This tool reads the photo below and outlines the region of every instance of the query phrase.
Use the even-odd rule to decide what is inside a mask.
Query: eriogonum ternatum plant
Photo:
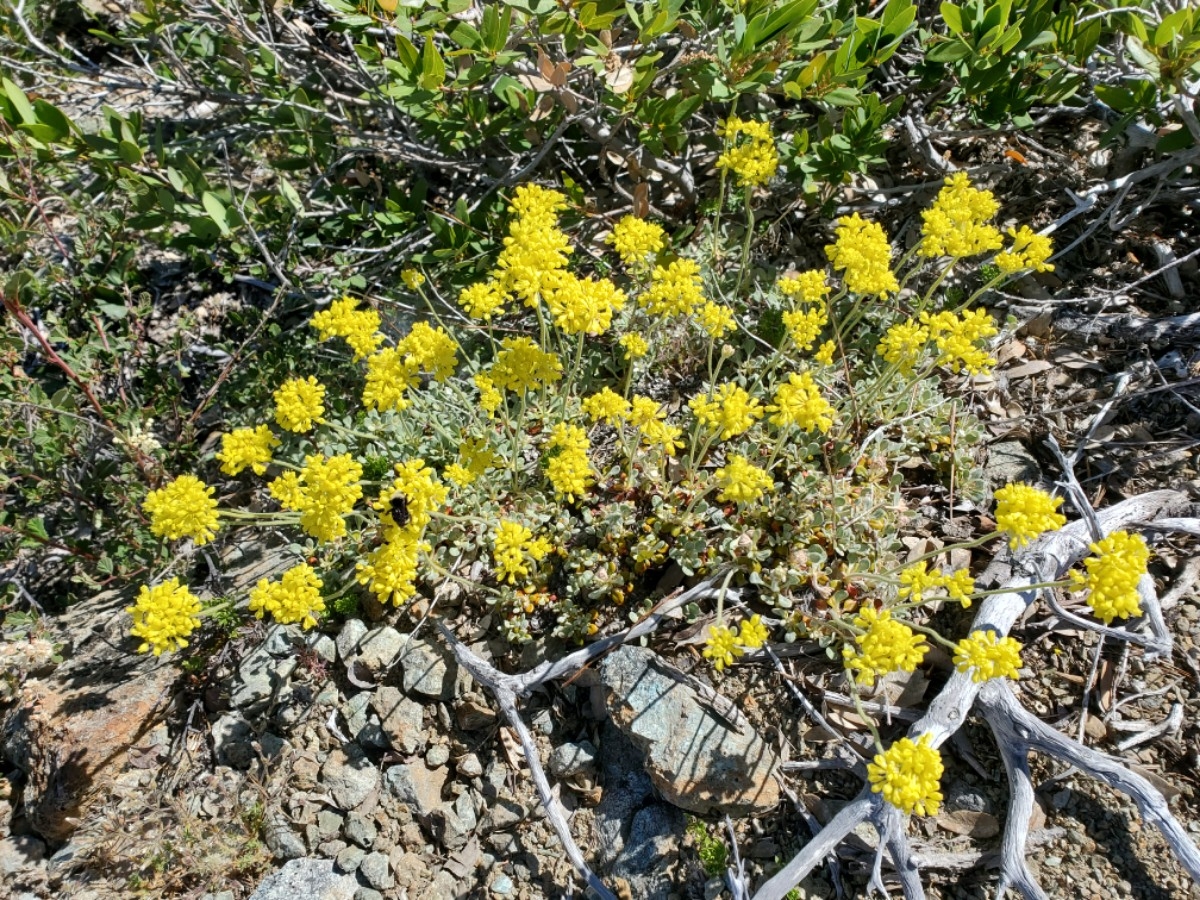
[[[252,422],[227,433],[217,456],[223,476],[240,479],[237,496],[253,495],[256,512],[216,504],[214,488],[190,473],[149,494],[144,507],[156,535],[204,543],[235,523],[293,529],[304,556],[277,581],[261,580],[247,599],[249,612],[311,629],[341,597],[362,591],[397,607],[445,589],[516,644],[545,633],[576,642],[614,624],[622,606],[652,604],[660,575],[675,566],[687,577],[713,576],[739,588],[740,605],[727,609],[723,590],[703,633],[702,654],[719,673],[771,639],[815,638],[843,663],[852,692],[919,665],[934,642],[953,653],[955,666],[977,680],[1018,675],[1020,644],[980,631],[953,641],[936,631],[932,615],[947,602],[967,607],[978,593],[969,570],[937,567],[949,547],[908,561],[900,557],[903,470],[917,459],[973,500],[984,499],[971,456],[982,431],[958,398],[973,376],[991,371],[995,321],[974,303],[990,285],[1047,266],[1050,243],[1022,227],[1006,239],[992,223],[1000,204],[961,174],[952,175],[924,215],[920,239],[900,257],[880,223],[851,214],[834,222],[823,268],[793,269],[743,290],[744,268],[731,276],[699,247],[675,247],[661,224],[626,216],[611,223],[604,267],[576,245],[567,197],[538,184],[517,187],[486,275],[437,293],[414,269],[402,281],[431,311],[427,320],[402,321],[344,297],[311,317],[315,338],[346,355],[335,385],[301,372],[274,390],[274,423]],[[1116,535],[1097,544],[1077,581],[1100,619],[1138,614],[1136,586],[1149,554],[1137,536]],[[936,809],[940,757],[932,747],[899,741],[872,763],[872,784],[906,813]],[[133,611],[136,635],[155,653],[184,646],[203,613],[188,589],[171,581],[144,589]],[[960,546],[972,547],[1002,536],[1013,553],[1066,522],[1056,499],[1026,484],[996,491],[996,531]],[[750,222],[753,189],[769,181],[779,163],[768,125],[732,119],[724,124],[721,168],[736,176]],[[981,264],[1001,273],[979,284]]]

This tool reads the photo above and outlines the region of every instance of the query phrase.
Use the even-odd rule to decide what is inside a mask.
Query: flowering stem
[[[751,244],[754,230],[755,220],[752,204],[752,189],[748,184],[744,190],[744,201],[747,219],[746,230],[743,242],[740,268],[735,290],[735,299],[740,293],[747,272],[749,268],[749,260]]]
[[[957,313],[971,305],[974,301],[987,291],[1001,282],[1009,278],[1011,273],[1001,273],[988,281],[967,298],[964,302],[954,309],[953,312]]]
[[[952,258],[935,280],[921,300],[917,310],[918,314],[924,311],[930,302],[934,293],[953,269],[957,260]]]

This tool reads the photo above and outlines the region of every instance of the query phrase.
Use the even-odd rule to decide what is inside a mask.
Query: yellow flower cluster
[[[928,329],[911,318],[891,325],[877,346],[877,352],[889,363],[896,366],[900,372],[907,374],[912,372],[929,340]]]
[[[721,502],[749,503],[759,500],[767,490],[773,488],[773,481],[769,473],[754,465],[743,455],[733,455],[727,460],[726,465],[716,470],[715,474],[720,491],[717,498]]]
[[[329,340],[335,337],[343,337],[353,351],[355,362],[373,352],[383,340],[383,335],[379,333],[381,322],[379,314],[373,309],[357,310],[358,301],[350,297],[345,297],[340,300],[334,301],[328,309],[319,311],[312,316],[310,324],[317,329],[321,340]]]
[[[483,475],[498,462],[498,456],[488,445],[485,439],[471,438],[459,444],[458,453],[458,461],[446,466],[444,474],[447,479],[462,487],[469,485]]]
[[[944,768],[940,753],[931,746],[931,736],[925,733],[915,743],[906,737],[897,741],[886,751],[875,756],[873,762],[868,764],[868,777],[874,793],[882,793],[883,799],[906,814],[935,815],[943,798],[939,787]]]
[[[550,451],[558,451],[547,459],[546,473],[557,495],[573,502],[587,491],[595,476],[588,457],[589,444],[584,428],[559,422],[554,428],[547,446]]]
[[[605,387],[601,391],[591,395],[582,402],[582,410],[591,420],[604,422],[615,427],[627,419],[631,411],[631,405],[624,397]]]
[[[569,335],[581,334],[598,335],[608,330],[614,313],[622,309],[627,301],[625,294],[608,279],[582,279],[566,273],[560,284],[552,291],[547,294],[545,299],[555,325]]]
[[[222,436],[222,450],[215,455],[221,463],[221,472],[234,477],[247,468],[252,468],[256,475],[263,475],[272,457],[272,450],[281,443],[264,423],[252,428],[239,428]]]
[[[838,219],[834,243],[825,247],[826,254],[835,270],[842,271],[847,289],[853,293],[882,297],[899,290],[899,284],[890,267],[892,248],[880,224],[866,221],[856,213]]]
[[[901,599],[918,605],[929,599],[926,595],[930,591],[944,590],[950,599],[960,602],[964,608],[969,608],[976,585],[967,568],[944,574],[940,569],[927,570],[927,562],[922,561],[903,570],[899,577],[901,583],[898,594]]]
[[[625,350],[627,360],[632,361],[643,357],[649,352],[649,346],[645,338],[638,334],[628,333],[621,337],[619,341],[620,346]]]
[[[541,562],[552,548],[549,542],[544,537],[534,538],[530,530],[520,523],[512,520],[502,520],[495,531],[493,557],[496,566],[497,580],[506,581],[509,585],[516,583],[517,579],[527,579],[530,574],[529,564]]]
[[[826,324],[828,320],[827,311],[824,306],[809,309],[784,312],[782,316],[782,320],[789,336],[798,349],[805,351],[810,350]]]
[[[178,578],[173,578],[153,587],[142,586],[135,604],[125,610],[133,617],[133,625],[130,631],[132,636],[142,639],[138,652],[152,651],[156,656],[188,646],[187,638],[200,624],[200,601],[184,586],[180,585]]]
[[[660,252],[665,247],[664,230],[658,224],[627,214],[615,225],[605,241],[613,246],[624,264],[632,268],[637,268],[646,266],[650,257]]]
[[[506,298],[499,285],[494,281],[479,282],[462,289],[459,295],[458,302],[472,317],[488,322],[493,316],[502,311]]]
[[[384,542],[367,556],[367,560],[357,564],[357,580],[375,594],[381,603],[392,602],[395,606],[399,606],[414,596],[419,553],[431,551],[430,545],[420,541],[415,528],[388,528]]]
[[[481,407],[491,418],[503,401],[503,397],[490,376],[484,373],[479,373],[473,377],[473,382],[480,393],[479,403]]]
[[[330,541],[344,536],[346,532],[344,517],[362,496],[362,489],[359,483],[362,473],[362,466],[347,454],[330,457],[320,454],[306,457],[303,469],[299,472],[286,472],[268,485],[269,492],[284,508],[300,512],[300,525],[305,532],[320,541]]]
[[[744,433],[764,416],[764,409],[757,399],[735,383],[727,382],[711,395],[697,395],[688,403],[701,425],[719,432],[721,440],[728,440]]]
[[[288,380],[275,391],[274,398],[276,405],[276,422],[281,428],[297,433],[304,433],[312,429],[315,424],[324,422],[324,405],[325,387],[319,383],[313,375],[302,379],[298,378]]]
[[[761,617],[756,614],[747,620],[743,620],[738,629],[731,628],[721,623],[711,624],[702,655],[711,661],[715,670],[719,672],[734,664],[735,658],[743,655],[746,650],[761,648],[769,636],[769,629],[761,621]]]
[[[211,497],[216,491],[194,475],[181,475],[163,488],[149,492],[141,508],[151,517],[150,529],[155,535],[172,540],[191,536],[196,546],[201,546],[211,541],[218,526],[217,501]]]
[[[411,290],[416,290],[425,283],[426,279],[424,275],[416,269],[409,267],[402,270],[401,275],[402,282]]]
[[[638,304],[654,315],[688,315],[705,301],[702,291],[702,280],[698,263],[689,259],[677,259],[667,265],[654,267],[649,288],[638,297]]]
[[[457,342],[440,327],[434,328],[425,322],[415,322],[408,335],[397,344],[396,351],[410,358],[422,370],[429,374],[437,381],[444,382],[453,374],[457,364]]]
[[[808,372],[789,374],[788,380],[777,387],[774,397],[774,404],[767,406],[765,411],[774,413],[769,422],[779,427],[794,425],[805,431],[818,430],[827,434],[833,424],[832,407],[821,394],[817,384]]]
[[[1024,547],[1033,539],[1045,532],[1057,530],[1066,522],[1065,517],[1057,512],[1063,501],[1062,497],[1053,498],[1041,490],[1024,484],[1014,483],[996,491],[994,496],[997,504],[995,514],[998,531],[1009,534],[1009,548],[1015,549]]]
[[[765,185],[779,168],[779,158],[769,122],[747,121],[733,116],[718,125],[717,134],[725,139],[728,147],[719,157],[716,164],[717,168],[727,170],[737,176],[740,187]]]
[[[818,363],[822,365],[832,365],[837,346],[833,340],[827,340],[818,349],[812,358]]]
[[[1086,575],[1074,571],[1070,573],[1076,589],[1089,590],[1087,603],[1106,626],[1115,619],[1141,615],[1141,611],[1137,586],[1142,576],[1146,574],[1149,557],[1149,549],[1141,535],[1122,531],[1115,531],[1107,537],[1089,546],[1093,555],[1084,560]]]
[[[566,206],[566,198],[561,193],[531,184],[518,186],[508,208],[515,214],[492,276],[503,294],[518,298],[531,308],[535,307],[539,298],[557,287],[565,273],[568,257],[572,251],[568,238],[558,227],[557,212]]]
[[[830,292],[831,288],[826,279],[826,273],[821,270],[809,270],[802,272],[785,275],[778,280],[778,286],[780,290],[786,297],[809,304],[816,304],[822,302]]]
[[[520,394],[528,390],[536,390],[557,382],[562,376],[562,363],[556,354],[542,350],[530,337],[506,337],[487,375],[495,386]]]
[[[924,223],[918,252],[921,256],[963,258],[999,249],[1002,243],[999,231],[987,222],[999,211],[999,205],[990,191],[982,191],[973,187],[966,173],[960,171],[945,179],[945,183],[931,207],[921,213]]]
[[[373,505],[380,513],[387,534],[397,527],[411,529],[417,536],[430,523],[432,513],[445,504],[449,491],[423,459],[417,458],[395,466],[396,475],[390,487],[381,493]],[[406,525],[394,522],[391,512],[391,499],[398,491],[405,499],[409,520]]]
[[[950,366],[953,372],[957,373],[962,369],[972,375],[987,374],[995,363],[994,358],[986,351],[975,345],[999,333],[991,317],[985,310],[970,310],[959,315],[945,310],[934,315],[922,314],[922,321],[940,351],[937,364]]]
[[[407,408],[410,402],[405,393],[418,385],[420,364],[410,355],[397,348],[385,348],[368,358],[363,397],[365,408],[381,411],[401,411]]]
[[[993,678],[1007,677],[1016,680],[1021,666],[1021,643],[1010,637],[998,638],[994,631],[977,631],[957,643],[953,661],[958,671],[965,673],[969,671],[974,682],[981,683]]]
[[[847,669],[851,671],[859,684],[871,686],[877,677],[896,671],[912,672],[922,660],[929,647],[924,637],[915,633],[909,626],[892,618],[890,611],[885,610],[881,612],[869,607],[862,610],[854,620],[854,626],[862,632],[855,637],[855,646],[843,647],[843,659]]]
[[[1053,251],[1051,239],[1047,236],[1038,235],[1027,226],[1021,226],[1020,230],[1010,227],[1007,232],[1012,239],[1012,246],[1007,250],[996,255],[994,261],[997,267],[1005,274],[1026,270],[1041,272],[1053,271],[1055,267],[1047,262]]]
[[[737,327],[733,312],[729,307],[709,301],[702,306],[697,316],[700,325],[711,340],[718,340]]]
[[[683,445],[681,440],[682,428],[666,424],[666,412],[659,403],[648,397],[635,396],[632,401],[629,417],[630,424],[637,428],[641,445],[648,448],[659,448],[668,456],[673,456]]]
[[[300,563],[283,574],[279,582],[271,582],[261,578],[249,594],[249,608],[260,620],[267,612],[280,624],[300,623],[305,630],[317,626],[317,617],[325,612],[325,604],[321,596],[322,582],[314,570],[305,563]]]

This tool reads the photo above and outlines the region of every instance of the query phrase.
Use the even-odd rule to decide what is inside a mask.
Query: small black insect
[[[411,519],[410,513],[408,507],[408,498],[401,492],[397,491],[392,496],[390,500],[390,511],[394,522],[397,526],[402,528],[408,525]]]

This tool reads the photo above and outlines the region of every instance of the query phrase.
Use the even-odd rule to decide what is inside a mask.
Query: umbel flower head
[[[650,287],[638,297],[638,304],[654,315],[688,315],[705,301],[702,291],[702,279],[698,263],[690,259],[676,259],[664,267],[660,265],[653,268]]]
[[[249,593],[249,608],[260,620],[265,613],[270,613],[274,620],[280,624],[301,623],[305,631],[317,625],[317,617],[325,612],[325,605],[321,595],[322,581],[308,564],[301,563],[286,571],[278,582],[270,582],[264,578]]]
[[[664,230],[658,224],[627,214],[612,229],[604,241],[613,246],[624,264],[632,268],[646,267],[649,259],[664,248]]]
[[[530,576],[529,562],[538,563],[553,549],[545,538],[534,538],[532,532],[518,521],[502,520],[495,533],[493,557],[496,568],[497,580],[513,584],[519,579],[526,579]]]
[[[834,243],[825,247],[826,254],[835,269],[843,272],[845,283],[849,291],[869,296],[883,297],[899,290],[899,284],[890,267],[892,248],[881,226],[877,223],[867,221],[856,213],[838,219]]]
[[[1089,590],[1087,602],[1097,617],[1107,625],[1115,619],[1141,615],[1141,611],[1137,587],[1142,575],[1146,574],[1150,551],[1141,535],[1117,530],[1104,539],[1089,546],[1093,555],[1084,560],[1086,575],[1073,570],[1070,574],[1076,588]]]
[[[906,737],[897,741],[886,751],[875,756],[873,762],[868,764],[868,776],[873,792],[882,794],[885,800],[906,814],[935,815],[943,798],[939,786],[944,767],[939,752],[931,746],[931,736],[925,733],[915,743]]]
[[[999,205],[990,191],[982,191],[972,187],[966,173],[960,171],[947,178],[933,205],[923,213],[922,240],[917,251],[921,256],[962,258],[999,249],[1002,243],[999,231],[987,222],[998,212]]]
[[[769,422],[780,427],[794,425],[805,431],[819,431],[827,434],[833,423],[832,406],[825,400],[810,373],[791,373],[787,380],[777,387],[773,404],[766,407],[766,411],[774,413]]]
[[[892,324],[877,346],[877,352],[889,363],[896,366],[901,373],[907,374],[912,372],[930,338],[928,328],[911,319]]]
[[[328,309],[315,313],[310,321],[311,325],[317,329],[322,341],[337,337],[344,338],[353,351],[356,361],[373,352],[383,342],[383,336],[379,332],[381,321],[380,315],[374,310],[358,310],[356,299],[346,297],[332,303]]]
[[[557,496],[573,503],[580,496],[586,493],[594,478],[588,455],[590,444],[584,428],[559,422],[554,428],[547,444],[549,455],[546,464],[546,474]]]
[[[357,580],[368,587],[378,598],[381,603],[391,602],[398,607],[416,594],[415,583],[418,572],[418,561],[420,552],[430,552],[430,544],[420,541],[418,532],[411,527],[386,529],[385,541],[367,556],[366,561],[357,564]]]
[[[765,185],[779,168],[779,159],[769,122],[749,121],[731,117],[718,125],[717,134],[725,138],[728,148],[720,155],[716,164],[717,168],[731,171],[737,178],[740,187]]]
[[[767,472],[755,466],[743,455],[733,455],[727,460],[726,465],[718,469],[715,474],[721,490],[717,498],[721,502],[751,503],[762,497],[765,492],[773,487],[773,480]]]
[[[727,382],[710,395],[698,395],[690,400],[689,405],[700,424],[719,432],[721,440],[728,440],[744,433],[764,415],[764,409],[755,397],[733,382]]]
[[[275,391],[274,398],[276,405],[276,423],[286,430],[302,434],[312,429],[315,423],[323,423],[325,389],[313,375],[303,379],[298,378],[288,380]]]
[[[256,475],[263,475],[272,458],[272,450],[281,443],[264,423],[252,428],[239,428],[222,436],[222,450],[215,455],[221,463],[221,472],[234,477],[247,468],[252,468]]]
[[[890,610],[877,611],[871,607],[866,607],[856,617],[853,624],[862,632],[855,637],[853,646],[848,645],[843,648],[843,657],[846,668],[855,674],[855,681],[866,686],[872,686],[876,678],[895,671],[913,672],[929,648],[924,636],[914,633],[910,627],[892,618]]]
[[[740,646],[737,631],[723,624],[712,624],[710,628],[703,655],[712,662],[714,669],[719,672],[728,666],[732,666],[736,658],[744,653],[744,648]]]
[[[997,254],[994,261],[1002,273],[1008,274],[1025,270],[1041,272],[1053,271],[1055,267],[1047,262],[1053,251],[1051,239],[1047,236],[1038,235],[1027,226],[1021,226],[1020,230],[1011,227],[1007,232],[1012,239],[1012,245],[1010,249]]]
[[[344,517],[363,494],[359,483],[363,467],[347,454],[330,457],[319,455],[307,456],[301,473],[287,472],[268,485],[269,492],[284,508],[300,512],[300,525],[305,532],[320,541],[331,541],[346,534]]]
[[[190,536],[198,547],[211,541],[218,526],[217,501],[211,497],[215,490],[193,475],[182,475],[163,488],[149,492],[142,508],[151,518],[150,528],[155,535],[172,540]]]
[[[200,624],[200,601],[175,577],[167,581],[153,587],[142,586],[136,603],[125,610],[134,618],[130,635],[143,639],[138,652],[152,651],[158,657],[165,651],[172,651],[188,646],[187,638]]]
[[[996,507],[995,516],[998,531],[1009,535],[1009,548],[1014,549],[1024,547],[1033,539],[1046,532],[1057,530],[1066,522],[1065,517],[1057,512],[1063,501],[1061,497],[1053,498],[1045,492],[1031,486],[1015,482],[995,492]]]
[[[976,630],[957,644],[953,661],[959,672],[970,672],[973,682],[981,683],[993,678],[1007,677],[1016,680],[1021,663],[1021,643],[1010,637],[998,637],[994,631]]]

